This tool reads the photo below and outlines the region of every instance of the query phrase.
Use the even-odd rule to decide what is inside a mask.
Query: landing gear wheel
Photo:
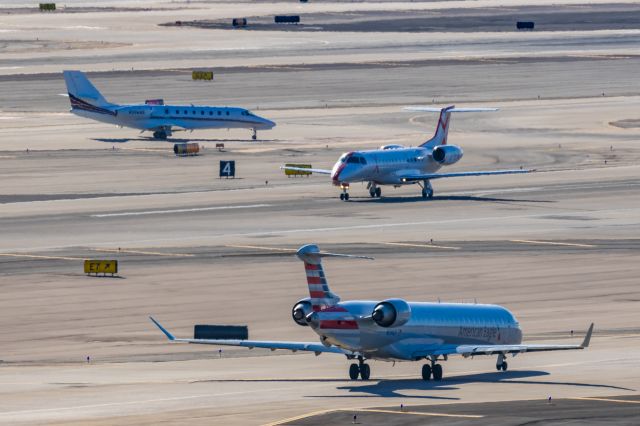
[[[427,189],[423,189],[422,192],[422,198],[427,199],[431,199],[433,196],[433,190]]]
[[[257,133],[256,129],[253,129],[252,140],[257,140]]]
[[[377,197],[376,196],[376,191],[373,189],[369,191],[370,196],[373,198]]]
[[[436,381],[441,381],[443,376],[443,370],[441,365],[439,364],[434,364],[432,367],[433,379]]]
[[[340,200],[343,200],[343,202],[345,198],[345,194],[343,193],[342,193],[340,195]]]
[[[162,140],[166,140],[167,138],[167,133],[164,131],[154,131],[153,136],[156,139]]]
[[[422,367],[422,376],[423,380],[427,381],[431,379],[432,371],[431,366],[428,364],[424,364]]]
[[[375,196],[379,198],[381,197],[381,188],[377,187],[375,190]]]
[[[349,195],[350,194],[346,193],[344,195],[344,201],[348,201],[349,199]]]
[[[501,366],[502,371],[505,372],[507,371],[508,367],[508,365],[506,361],[504,361]]]
[[[360,372],[360,376],[362,380],[367,381],[365,380],[369,380],[370,376],[370,366],[367,364],[363,364],[365,363],[361,364],[359,368]]]
[[[349,376],[351,380],[357,380],[358,376],[360,372],[360,369],[358,365],[358,364],[353,363],[355,364],[351,364],[349,370]]]

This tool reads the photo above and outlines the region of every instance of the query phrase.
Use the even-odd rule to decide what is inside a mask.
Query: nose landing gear
[[[257,132],[256,128],[253,128],[252,140],[256,140],[257,138]]]
[[[340,186],[342,192],[340,195],[340,200],[344,201],[348,201],[349,199],[349,192],[348,194],[349,184],[347,183],[341,183]]]

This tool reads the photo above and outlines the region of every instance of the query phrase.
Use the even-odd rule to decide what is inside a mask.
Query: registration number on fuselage
[[[498,327],[460,327],[459,330],[458,336],[462,337],[481,338],[492,339],[496,337],[498,333]]]

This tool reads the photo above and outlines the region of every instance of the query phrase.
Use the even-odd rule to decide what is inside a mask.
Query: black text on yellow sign
[[[192,79],[195,80],[205,80],[209,81],[213,80],[213,72],[209,71],[192,71]]]
[[[118,264],[117,260],[84,260],[84,272],[87,274],[114,274],[118,273]]]

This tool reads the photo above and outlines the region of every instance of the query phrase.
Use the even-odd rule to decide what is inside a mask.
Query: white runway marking
[[[265,247],[261,246],[245,245],[225,245],[225,247],[234,248],[240,248],[255,249],[271,251],[297,252],[297,249],[277,248]]]
[[[194,257],[194,254],[172,253],[159,252],[147,251],[134,250],[122,249],[105,249],[93,248],[89,250],[98,252],[115,253],[124,253],[137,254],[158,256],[177,257]]]
[[[380,244],[396,246],[416,247],[421,248],[436,248],[440,249],[459,250],[460,248],[461,247],[445,246],[438,245],[432,244],[415,244],[407,243],[385,242],[381,242]]]
[[[182,209],[160,210],[126,212],[114,213],[96,214],[90,216],[92,217],[99,218],[112,217],[133,216],[150,215],[169,214],[193,212],[210,211],[221,210],[244,209],[270,207],[270,204],[254,204],[252,205],[226,206],[221,206],[197,208]]]
[[[534,244],[549,245],[564,246],[568,246],[588,248],[593,248],[598,246],[595,245],[586,244],[570,243],[556,242],[550,241],[528,240],[510,240],[511,242],[527,244]]]
[[[83,258],[71,257],[56,256],[36,255],[23,254],[5,253],[0,253],[0,256],[8,257],[27,258],[39,259],[56,260],[84,260]]]

